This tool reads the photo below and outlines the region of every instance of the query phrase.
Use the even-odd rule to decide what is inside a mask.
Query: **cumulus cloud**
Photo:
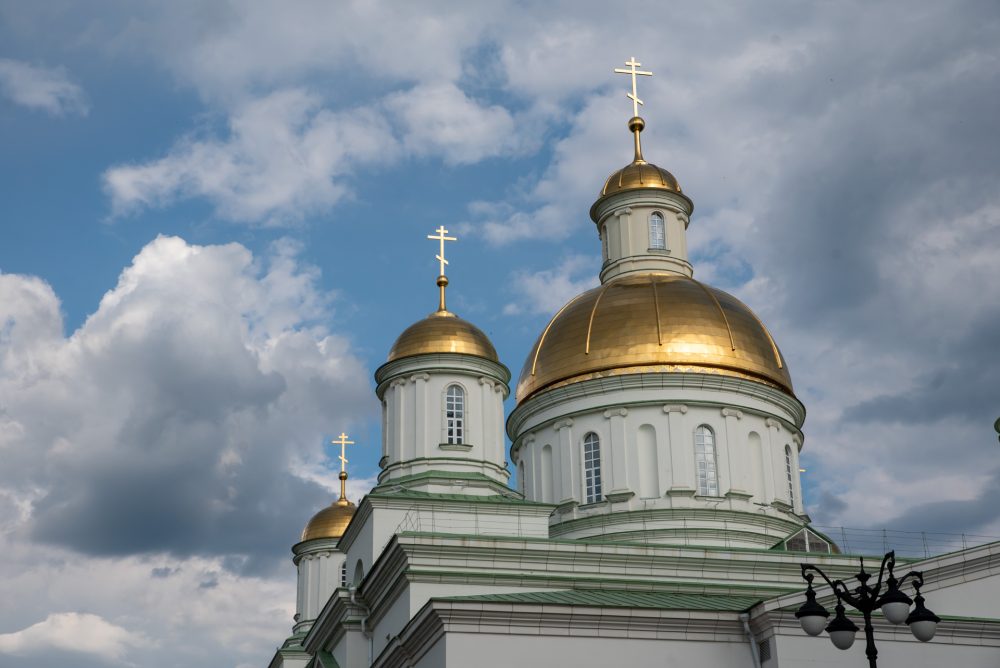
[[[90,654],[109,660],[121,660],[130,648],[141,647],[151,642],[149,638],[112,623],[97,615],[84,613],[67,612],[50,614],[46,619],[19,631],[0,635],[0,654],[24,655],[29,654],[40,654],[54,650]]]
[[[29,108],[42,110],[54,116],[62,116],[72,114],[87,115],[89,109],[84,91],[79,85],[71,81],[66,71],[62,68],[46,68],[11,59],[0,58],[0,93],[18,104]]]
[[[512,115],[500,105],[482,105],[471,99],[456,86],[449,83],[440,83],[419,86],[408,91],[391,95],[386,103],[391,113],[398,118],[402,128],[402,143],[414,155],[441,155],[447,163],[456,164],[476,163],[486,158],[514,152],[520,139]]]
[[[513,272],[510,283],[517,296],[516,300],[505,304],[503,311],[504,315],[538,314],[551,316],[560,308],[576,295],[598,284],[597,271],[600,267],[600,257],[572,255],[565,258],[555,267],[532,272],[523,269]]]
[[[159,206],[186,197],[205,197],[215,204],[216,214],[225,220],[275,224],[291,222],[335,204],[348,192],[341,179],[349,169],[392,158],[397,146],[379,118],[354,112],[334,113],[322,108],[320,97],[301,89],[279,91],[252,101],[237,109],[229,119],[228,136],[221,138],[184,138],[165,157],[142,164],[113,166],[102,177],[116,216],[146,207]]]
[[[30,518],[22,529],[35,539],[97,556],[162,552],[180,555],[237,555],[245,568],[270,567],[311,513],[331,500],[328,490],[291,472],[291,466],[320,466],[324,436],[368,416],[371,400],[355,388],[366,385],[367,373],[347,341],[324,328],[332,301],[316,288],[314,271],[297,260],[294,246],[280,242],[267,257],[255,258],[242,245],[194,246],[178,238],[161,237],[143,248],[84,324],[70,336],[62,336],[58,300],[50,288],[36,278],[1,274],[0,401],[3,418],[0,442],[6,464],[0,474],[0,488],[13,498],[31,502]]]

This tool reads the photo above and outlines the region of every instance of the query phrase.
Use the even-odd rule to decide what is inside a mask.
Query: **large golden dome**
[[[443,353],[458,353],[479,356],[495,362],[500,362],[494,347],[486,335],[477,327],[448,311],[439,310],[404,330],[392,347],[388,356],[388,362],[405,357],[422,354]]]
[[[718,374],[757,380],[793,394],[791,378],[780,352],[765,327],[752,311],[735,297],[682,275],[662,273],[632,275],[613,280],[573,299],[554,316],[535,344],[525,363],[517,385],[516,398],[519,403],[539,391],[592,377],[645,372],[689,372]]]
[[[308,522],[301,535],[301,541],[323,538],[341,538],[356,511],[356,505],[343,497],[316,513]]]

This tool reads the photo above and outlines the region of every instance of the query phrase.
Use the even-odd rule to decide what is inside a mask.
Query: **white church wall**
[[[541,408],[522,420],[512,450],[513,461],[524,464],[527,499],[560,503],[562,510],[553,517],[553,525],[612,512],[676,509],[718,509],[755,514],[801,524],[804,520],[789,511],[790,500],[784,448],[788,444],[793,450],[792,468],[794,512],[802,512],[797,453],[802,438],[791,420],[800,420],[782,403],[729,391],[705,390],[684,387],[685,402],[672,402],[671,392],[658,388],[638,388],[603,392],[598,398],[588,393]],[[714,443],[717,492],[698,488],[695,431],[702,426],[710,429]],[[582,450],[587,433],[595,433],[600,441],[602,497],[598,503],[587,502]],[[757,533],[743,542],[746,546],[770,546],[795,526],[759,529],[754,520],[745,526],[718,527],[738,530],[722,544],[741,545],[739,532]],[[558,534],[568,538],[597,534],[592,531]],[[662,539],[668,542],[679,538],[673,527]],[[704,534],[697,540],[707,544],[720,544]],[[731,523],[740,521],[720,515],[718,519]],[[620,523],[616,529],[632,531]]]
[[[382,483],[418,474],[442,470],[483,474],[505,485],[509,477],[505,459],[503,433],[503,401],[509,391],[502,379],[506,377],[501,365],[468,356],[453,356],[445,363],[439,360],[440,356],[418,356],[391,363],[380,378],[379,393],[383,401],[383,421],[388,434],[384,444]],[[463,394],[462,436],[459,442],[450,444],[445,413],[446,392],[451,385],[461,387]]]

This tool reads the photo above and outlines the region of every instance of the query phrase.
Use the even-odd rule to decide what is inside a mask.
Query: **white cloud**
[[[242,106],[230,117],[228,136],[223,139],[186,138],[174,146],[166,157],[145,164],[115,166],[104,173],[104,185],[112,201],[113,212],[118,216],[145,207],[164,205],[185,197],[206,197],[216,205],[216,212],[222,219],[270,224],[286,223],[329,207],[346,195],[347,187],[342,180],[346,173],[360,165],[394,159],[396,144],[382,121],[357,111],[334,113],[322,108],[320,98],[306,91],[297,89],[276,92]]]
[[[19,631],[0,635],[0,654],[22,655],[27,654],[40,654],[53,650],[58,650],[95,655],[110,660],[121,660],[129,649],[150,644],[151,640],[143,635],[114,624],[97,615],[85,613],[66,612],[51,614],[42,621]]]
[[[511,114],[499,105],[484,106],[471,99],[454,84],[440,83],[419,86],[407,91],[390,95],[385,103],[391,113],[398,118],[402,128],[402,143],[414,155],[441,155],[449,164],[468,164],[478,162],[485,158],[508,154],[516,151],[521,140]]]
[[[503,312],[507,315],[518,315],[524,313],[552,315],[572,298],[584,291],[596,286],[598,282],[596,270],[600,268],[600,257],[573,255],[565,258],[555,267],[532,272],[525,270],[518,270],[513,273],[510,282],[512,288],[517,294],[517,299],[505,305]]]
[[[160,237],[143,248],[79,329],[65,336],[57,297],[48,285],[33,276],[0,275],[0,549],[0,600],[23,600],[25,605],[0,609],[0,629],[23,629],[0,637],[0,653],[22,654],[34,647],[89,653],[115,662],[152,665],[201,664],[209,654],[226,661],[260,661],[290,629],[294,603],[294,573],[286,553],[309,517],[336,497],[335,474],[327,468],[323,445],[329,435],[370,420],[376,407],[366,392],[368,373],[347,340],[326,329],[338,303],[317,287],[318,271],[300,260],[296,243],[282,240],[258,258],[239,244],[198,246],[175,237]],[[361,470],[352,480],[351,495],[356,502],[370,481]],[[46,621],[25,629],[27,619]]]
[[[0,93],[20,105],[34,109],[40,109],[54,116],[61,116],[71,114],[88,115],[88,106],[85,94],[79,85],[71,81],[63,68],[49,68],[37,66],[11,59],[0,58]]]
[[[255,260],[242,245],[194,246],[178,238],[160,237],[145,247],[122,273],[117,286],[106,294],[97,309],[75,333],[64,338],[55,294],[35,278],[0,274],[0,318],[5,334],[0,339],[0,404],[4,418],[0,444],[7,465],[0,472],[0,490],[33,508],[26,529],[39,540],[94,554],[126,554],[166,551],[178,554],[242,554],[254,559],[271,559],[295,533],[295,526],[328,500],[327,492],[289,471],[294,461],[319,466],[326,435],[368,418],[374,402],[355,388],[367,385],[367,372],[344,339],[325,329],[331,313],[331,298],[317,290],[315,270],[301,263],[288,243],[279,243],[269,256]]]

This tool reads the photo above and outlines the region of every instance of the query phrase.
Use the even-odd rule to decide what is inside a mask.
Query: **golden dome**
[[[649,189],[670,191],[680,195],[693,206],[689,198],[684,194],[675,176],[666,170],[646,161],[642,155],[639,136],[645,124],[641,117],[633,117],[629,122],[629,130],[633,132],[635,144],[635,153],[634,160],[629,164],[611,174],[606,181],[601,191],[600,196],[591,209],[591,215],[594,219],[596,209],[599,203],[607,197],[618,193],[636,190]]]
[[[341,538],[356,511],[356,506],[345,498],[341,498],[317,513],[311,518],[302,532],[301,537],[302,541],[324,538]]]
[[[611,174],[606,181],[601,191],[601,197],[624,191],[649,188],[672,191],[678,193],[683,193],[676,179],[670,172],[655,165],[642,160],[633,162]]]
[[[793,395],[791,377],[778,349],[765,327],[750,309],[731,295],[679,274],[641,274],[618,278],[574,298],[553,317],[528,356],[518,381],[516,396],[518,403],[544,389],[599,376],[647,372],[685,372],[708,373],[747,378],[771,385]]]
[[[477,327],[446,310],[438,310],[404,330],[392,347],[388,356],[388,362],[408,356],[437,353],[458,353],[479,356],[495,362],[500,362],[494,347],[486,335]]]

